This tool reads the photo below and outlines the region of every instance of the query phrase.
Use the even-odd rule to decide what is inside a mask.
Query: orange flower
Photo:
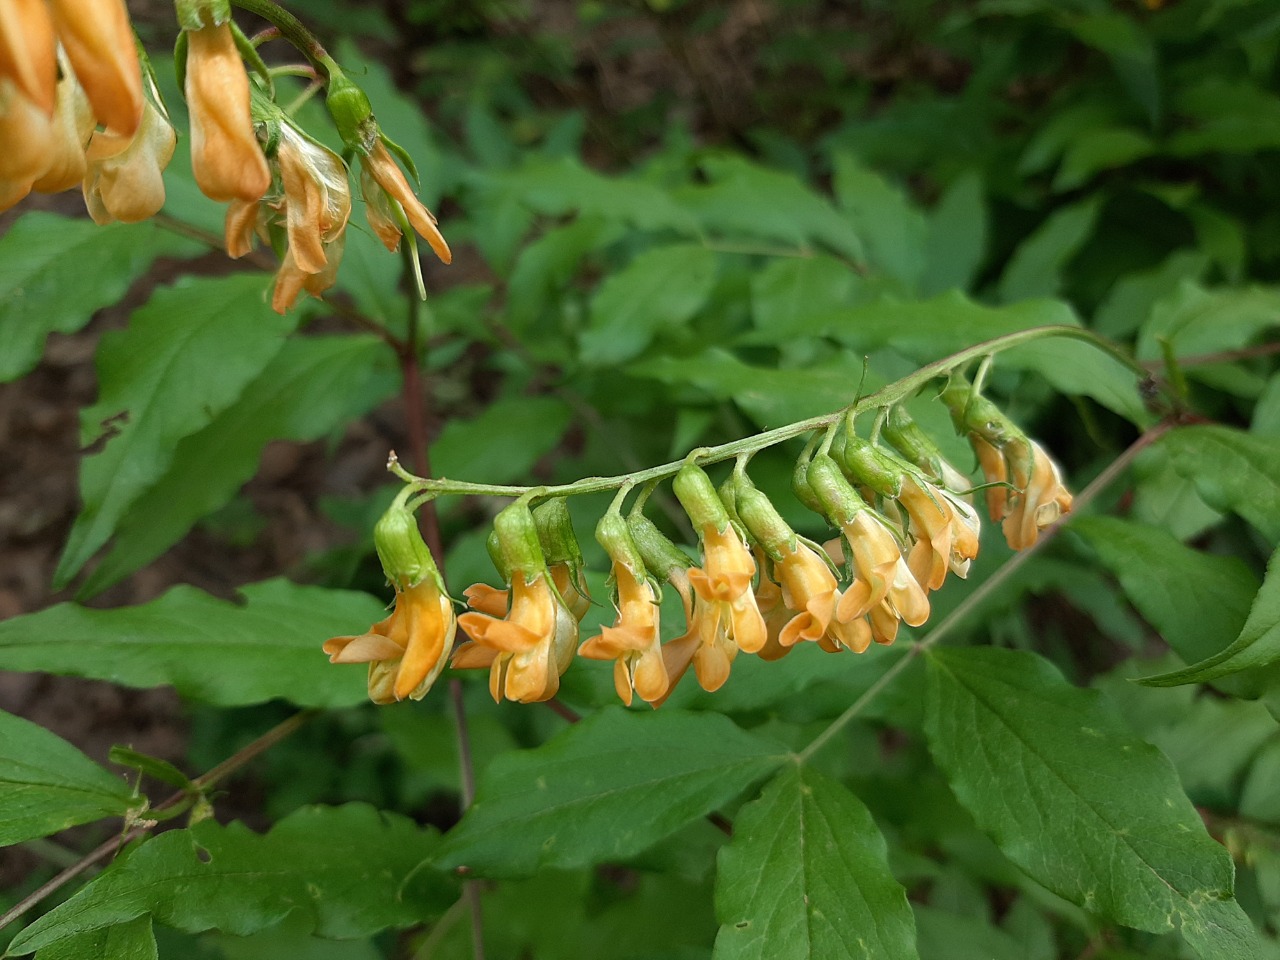
[[[139,130],[130,140],[103,129],[93,133],[86,152],[88,169],[82,186],[89,214],[99,225],[114,221],[137,222],[149,218],[161,209],[166,198],[162,174],[175,151],[176,135],[166,116],[151,101],[147,101]]]
[[[390,616],[374,625],[364,635],[336,637],[322,645],[332,663],[369,663],[369,695],[375,703],[384,704],[408,699],[421,700],[442,671],[453,645],[457,623],[451,601],[443,593],[435,577],[429,576],[416,585],[402,589],[397,587],[394,610]]]
[[[771,661],[780,659],[792,651],[792,646],[783,646],[779,640],[782,630],[794,616],[793,611],[788,610],[783,600],[781,587],[776,581],[771,563],[759,548],[755,547],[753,551],[760,573],[755,593],[756,604],[766,624],[767,636],[765,644],[757,654],[762,660]]]
[[[0,4],[0,87],[6,79],[11,81],[20,93],[48,117],[53,113],[58,72],[55,52],[56,42],[54,25],[46,0],[3,0]]]
[[[644,700],[651,703],[664,697],[669,687],[659,635],[659,598],[652,584],[641,570],[639,576],[627,564],[614,560],[613,576],[617,585],[617,603],[618,617],[614,626],[603,626],[600,634],[585,641],[578,650],[579,654],[590,659],[615,660],[614,675],[615,690],[626,705],[631,705],[633,689]]]
[[[1024,440],[1010,444],[1005,453],[1011,481],[1016,490],[1009,493],[1009,508],[1001,526],[1010,547],[1016,550],[1027,549],[1038,540],[1040,530],[1054,523],[1071,509],[1073,497],[1063,484],[1059,468],[1038,443]]]
[[[740,649],[727,635],[723,618],[723,604],[705,601],[692,585],[690,576],[696,568],[685,569],[673,569],[669,575],[669,581],[681,597],[685,612],[687,629],[683,635],[663,645],[662,652],[665,670],[669,678],[669,688],[667,694],[653,702],[654,708],[662,704],[692,663],[700,686],[708,692],[715,692],[728,680],[731,664]]]
[[[79,81],[83,87],[99,123],[121,135],[131,136],[138,130],[142,117],[144,100],[141,76],[133,32],[123,0],[51,0],[52,13],[58,35]]]
[[[949,569],[963,575],[967,574],[968,564],[978,553],[977,518],[971,506],[956,499],[924,480],[909,476],[904,479],[899,500],[910,518],[910,533],[916,539],[908,555],[908,564],[916,580],[927,590],[935,590],[941,586]]]
[[[188,31],[189,46],[184,93],[189,104],[193,174],[201,191],[214,201],[259,200],[271,186],[271,174],[255,135],[249,109],[249,81],[228,23]]]
[[[817,642],[834,640],[848,647],[856,643],[856,628],[846,629],[846,625],[836,620],[836,613],[841,597],[836,578],[823,558],[805,544],[799,542],[795,549],[776,562],[773,569],[781,587],[782,598],[786,608],[794,614],[780,632],[777,642],[785,648],[802,641]],[[829,642],[823,646],[832,652],[840,648]]]
[[[757,567],[751,554],[731,523],[727,523],[719,531],[714,524],[705,524],[701,531],[704,560],[703,568],[692,567],[687,572],[688,581],[695,593],[707,604],[714,605],[715,619],[726,636],[745,652],[756,653],[763,647],[768,634],[764,622],[756,604],[751,584]]]
[[[1007,482],[1008,478],[1008,471],[1003,452],[978,434],[972,434],[970,440],[986,482],[993,485],[987,488],[985,492],[989,513],[993,521],[1001,521],[1008,515],[1009,507]]]
[[[46,171],[57,141],[55,123],[8,78],[0,77],[0,142],[4,147],[0,152],[0,196],[11,198],[10,207],[30,191],[32,183]]]
[[[559,679],[571,660],[577,642],[578,621],[558,598],[546,573],[527,579],[524,571],[517,570],[513,575],[510,605],[504,619],[480,612],[463,613],[458,619],[460,625],[474,641],[459,648],[454,659],[455,668],[490,666],[490,693],[498,703],[502,698],[525,703],[548,700],[558,692]]]
[[[449,264],[452,258],[450,249],[439,230],[434,216],[415,195],[407,180],[384,143],[378,139],[369,154],[361,159],[361,190],[366,203],[366,214],[372,229],[390,252],[397,250],[403,233],[396,213],[398,209],[411,227],[425,239],[442,262]]]

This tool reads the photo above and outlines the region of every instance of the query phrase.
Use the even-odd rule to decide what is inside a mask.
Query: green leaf
[[[438,841],[434,830],[419,828],[407,818],[359,803],[338,807],[307,807],[292,814],[261,836],[238,822],[223,826],[209,819],[189,829],[169,831],[149,840],[18,935],[8,950],[17,956],[89,932],[150,915],[162,923],[190,933],[211,929],[242,935],[274,926],[295,912],[307,917],[315,935],[336,939],[360,938],[389,927],[405,926],[435,917],[456,898],[452,882],[419,868]]]
[[[914,291],[918,286],[925,267],[925,250],[928,228],[924,215],[905,193],[860,163],[849,153],[839,153],[834,158],[833,188],[839,205],[848,215],[863,244],[868,265],[898,281],[905,290]]]
[[[578,219],[565,226],[549,230],[521,250],[510,276],[505,308],[508,324],[518,330],[533,324],[544,311],[559,303],[586,253],[612,243],[625,232],[619,225],[598,218]]]
[[[1177,356],[1208,354],[1244,347],[1261,331],[1280,325],[1280,289],[1258,286],[1236,289],[1209,290],[1190,280],[1184,280],[1172,293],[1154,305],[1149,319],[1142,327],[1136,352],[1140,358],[1153,360],[1162,358],[1161,340],[1171,343]]]
[[[8,845],[55,833],[71,826],[104,818],[121,816],[138,802],[123,779],[109,773],[61,738],[35,723],[0,711],[0,845]]]
[[[921,294],[930,296],[952,289],[966,290],[972,286],[986,253],[989,217],[985,201],[982,177],[975,171],[960,176],[946,190],[930,217],[925,256],[926,265],[921,281]]]
[[[808,250],[810,242],[817,242],[853,261],[860,262],[864,259],[863,245],[855,226],[825,198],[791,175],[757,165],[739,156],[721,155],[704,160],[701,166],[711,185],[684,188],[676,197],[700,218],[705,228],[711,233],[774,239]]]
[[[1251,435],[1229,427],[1200,425],[1178,428],[1170,432],[1158,442],[1170,455],[1176,470],[1195,484],[1197,490],[1206,503],[1219,510],[1232,510],[1250,523],[1272,542],[1280,541],[1280,448],[1271,438]]]
[[[1247,619],[1237,638],[1225,648],[1219,647],[1217,652],[1183,669],[1143,679],[1138,682],[1156,686],[1170,686],[1184,683],[1205,682],[1246,670],[1268,666],[1280,660],[1280,550],[1272,555],[1265,579],[1254,600]],[[1214,557],[1219,562],[1233,558]]]
[[[1124,925],[1159,934],[1180,925],[1185,938],[1205,957],[1240,960],[1257,956],[1246,948],[1254,935],[1249,920],[1233,899],[1234,868],[1228,852],[1211,838],[1183,792],[1170,762],[1154,747],[1134,737],[1096,692],[1071,687],[1050,663],[1031,653],[991,648],[929,651],[925,726],[931,749],[958,799],[1007,856],[1039,883],[1074,903]],[[1220,953],[1205,952],[1203,945],[1213,929],[1223,937]]]
[[[97,225],[85,219],[73,219],[33,210],[23,215],[0,237],[0,382],[11,380],[31,370],[40,359],[48,333],[72,333],[82,328],[97,310],[118,302],[136,279],[146,272],[157,256],[192,256],[203,248],[163,231],[152,223]]]
[[[1195,663],[1220,651],[1239,634],[1258,586],[1256,577],[1239,558],[1206,554],[1186,546],[1164,530],[1116,518],[1104,517],[1083,517],[1072,521],[1071,529],[1088,540],[1103,564],[1117,577],[1133,605],[1187,663]],[[1194,681],[1174,678],[1186,670],[1138,681],[1161,686]]]
[[[39,950],[34,960],[87,960],[94,957],[103,960],[157,960],[158,952],[150,915],[144,915],[122,923],[93,930],[58,941]]]
[[[492,483],[508,483],[526,477],[536,462],[556,445],[568,427],[570,411],[563,401],[548,397],[522,397],[500,399],[471,420],[451,420],[431,448],[432,466],[438,476]]]
[[[1036,297],[1054,296],[1061,290],[1061,272],[1090,237],[1101,206],[1101,199],[1096,198],[1064,207],[1051,214],[1013,253],[999,283],[999,295],[1002,302],[1009,303]]]
[[[1070,191],[1082,186],[1099,173],[1121,167],[1151,155],[1156,149],[1152,139],[1137,131],[1126,127],[1106,127],[1087,131],[1074,140],[1064,155],[1053,185],[1054,192]]]
[[[919,935],[919,953],[921,960],[1025,960],[1027,952],[1025,946],[984,918],[970,915],[963,915],[917,904],[914,911]]]
[[[781,343],[798,335],[804,335],[806,323],[815,315],[825,314],[849,306],[859,278],[846,263],[830,256],[818,255],[810,258],[779,258],[772,261],[751,278],[751,305],[754,324],[773,343]]]
[[[171,684],[183,696],[221,706],[252,704],[280,697],[302,706],[348,707],[366,700],[364,672],[328,664],[319,645],[333,635],[362,632],[386,613],[381,603],[366,593],[297,585],[279,578],[242,587],[242,603],[223,601],[189,586],[176,586],[149,604],[105,610],[88,609],[69,602],[0,623],[0,669],[44,672],[106,680],[135,688]]]
[[[80,483],[83,505],[53,579],[62,588],[109,537],[127,508],[166,472],[173,460],[177,441],[200,429],[235,401],[247,384],[257,377],[281,347],[300,314],[281,318],[265,301],[261,274],[238,274],[215,279],[187,279],[155,293],[149,302],[132,315],[128,329],[104,335],[97,357],[100,386],[99,402],[81,413],[84,443],[105,443],[105,448],[82,461]]]
[[[178,441],[171,466],[157,482],[139,496],[124,515],[108,552],[77,593],[83,600],[150,562],[184,535],[201,518],[224,506],[255,473],[264,447],[272,440],[308,441],[318,439],[351,418],[360,416],[395,392],[399,384],[393,371],[379,368],[379,361],[385,359],[386,346],[376,336],[344,336],[290,339],[236,401],[203,429]]]
[[[678,244],[650,249],[634,258],[624,269],[612,274],[602,283],[591,301],[589,328],[582,333],[582,359],[588,364],[609,365],[628,360],[642,352],[660,329],[681,326],[702,310],[714,286],[717,269],[717,254],[701,245]]]
[[[785,761],[782,747],[744,732],[722,716],[671,711],[644,714],[610,706],[578,723],[538,748],[499,756],[483,775],[473,806],[446,838],[434,862],[443,869],[465,865],[476,874],[491,877],[519,877],[545,867],[573,868],[633,856],[693,820],[720,807]]]
[[[915,924],[905,891],[889,870],[885,843],[865,805],[842,785],[805,766],[789,765],[735,819],[733,842],[719,852],[716,901],[721,927],[715,943],[714,960],[841,960],[915,960]]]

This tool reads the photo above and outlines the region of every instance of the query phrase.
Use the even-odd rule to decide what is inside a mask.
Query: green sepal
[[[518,572],[524,574],[526,584],[547,573],[546,561],[538,538],[536,522],[526,501],[521,498],[505,508],[494,518],[494,532],[496,536],[496,549],[500,558],[499,569],[505,567],[509,575],[508,582]]]
[[[377,135],[385,147],[398,159],[408,172],[416,185],[421,186],[420,177],[415,163],[410,153],[404,148],[381,131]]]
[[[867,440],[852,434],[846,436],[840,454],[840,462],[851,477],[882,496],[896,499],[901,493],[904,476],[902,468]]]
[[[852,520],[859,512],[869,508],[833,459],[825,455],[818,455],[810,461],[807,474],[807,481],[821,504],[821,511],[836,527],[842,527]]]
[[[798,539],[796,533],[785,521],[768,498],[743,474],[735,474],[736,485],[735,496],[738,516],[746,530],[774,561],[780,561],[797,549]]]
[[[943,457],[940,450],[903,407],[895,406],[889,411],[882,428],[882,436],[907,460],[936,478],[941,478]]]
[[[421,534],[415,513],[394,503],[374,526],[374,541],[376,550],[387,578],[398,589],[412,588],[430,577],[443,593],[443,583],[433,557]]]
[[[632,512],[626,520],[632,538],[647,568],[656,576],[664,580],[669,579],[674,571],[685,570],[694,565],[694,561],[661,532],[647,517],[637,512]]]
[[[183,31],[200,29],[213,26],[218,26],[231,20],[232,12],[230,0],[175,0],[175,11],[179,25]]]
[[[713,526],[717,532],[723,532],[730,521],[730,516],[710,479],[704,471],[694,463],[689,462],[682,467],[673,480],[673,490],[700,537],[705,526]]]
[[[808,456],[802,456],[796,463],[793,471],[791,488],[798,501],[808,509],[815,513],[825,516],[825,508],[812,487],[808,477],[808,471],[811,460]]]
[[[626,519],[616,510],[610,509],[598,522],[595,532],[596,539],[605,550],[613,564],[625,566],[637,580],[642,580],[648,577],[646,565],[639,549],[632,536]]]
[[[1009,443],[1020,439],[1025,440],[1025,435],[994,403],[982,395],[961,375],[953,374],[939,397],[949,409],[953,422],[960,433],[977,435],[998,448],[1002,448]]]
[[[326,105],[345,147],[361,157],[368,156],[380,135],[369,99],[362,88],[350,80],[334,61],[330,59],[322,63],[328,70],[328,80],[326,92]]]
[[[185,93],[185,78],[189,44],[188,33],[184,30],[179,32],[174,47],[174,66],[178,89]]]
[[[563,563],[573,568],[579,568],[584,564],[580,546],[575,534],[565,498],[558,497],[538,505],[532,511],[538,537],[547,565]]]

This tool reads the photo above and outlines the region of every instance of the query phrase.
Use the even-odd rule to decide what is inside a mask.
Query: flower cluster
[[[455,669],[488,668],[493,699],[536,702],[553,697],[574,654],[613,663],[615,691],[628,706],[636,696],[657,708],[692,667],[699,685],[710,693],[724,684],[739,653],[775,661],[805,642],[835,654],[894,642],[903,623],[918,628],[930,615],[930,596],[952,574],[964,578],[978,553],[981,520],[971,504],[972,486],[900,407],[879,418],[876,441],[857,435],[851,418],[833,428],[797,463],[792,486],[798,500],[821,516],[838,535],[822,546],[799,535],[748,477],[743,457],[718,489],[692,457],[677,471],[671,484],[699,543],[697,561],[678,547],[642,512],[644,496],[625,518],[620,507],[630,489],[624,485],[595,534],[608,557],[616,619],[580,643],[581,621],[589,606],[582,582],[583,561],[563,497],[529,507],[534,490],[497,514],[489,551],[508,588],[474,585],[464,592],[471,609],[456,620],[469,639],[452,656]],[[959,375],[942,394],[960,431],[968,436],[985,477],[988,507],[1013,549],[1027,548],[1072,505],[1054,462]],[[419,695],[443,667],[453,636],[451,607],[447,618],[438,579],[432,579],[423,602],[387,567],[397,591],[397,611],[363,637],[332,640],[325,646],[335,661],[371,660],[370,693],[378,701]],[[678,592],[684,611],[684,633],[662,643],[660,604],[664,584]],[[433,615],[399,614],[402,602],[410,612],[427,602]],[[414,642],[414,630],[430,630],[431,639]],[[434,651],[430,663],[408,651]],[[416,545],[416,526],[403,534]]]
[[[0,0],[0,212],[13,206],[32,192],[58,192],[81,184],[89,214],[97,223],[143,221],[159,212],[165,201],[163,174],[178,140],[145,58],[141,59],[123,0]],[[183,29],[178,46],[178,67],[189,112],[192,172],[199,189],[212,200],[228,204],[224,239],[228,255],[237,259],[250,251],[256,236],[283,253],[272,298],[273,309],[285,313],[304,290],[318,297],[335,282],[353,201],[347,162],[306,134],[274,99],[274,78],[232,20],[228,0],[179,0],[178,9]],[[300,46],[312,62],[306,68],[282,67],[284,74],[308,69],[327,90],[327,104],[347,151],[359,159],[361,190],[371,228],[390,251],[420,233],[444,263],[452,257],[431,213],[416,196],[396,157],[412,172],[411,160],[376,126],[367,97],[311,38]],[[245,68],[246,55],[257,67],[253,76]]]

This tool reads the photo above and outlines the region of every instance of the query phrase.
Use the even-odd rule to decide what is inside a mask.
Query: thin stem
[[[94,865],[112,855],[129,843],[147,833],[156,824],[143,822],[105,842],[39,887],[0,917],[0,930],[22,916],[40,902]],[[306,710],[286,719],[192,782],[193,786],[204,789],[231,774],[292,733],[317,714],[317,710]],[[190,791],[182,790],[171,795],[152,809],[159,811],[173,806],[187,798]]]
[[[1280,342],[1272,342],[1245,348],[1177,358],[1178,366],[1185,367],[1224,363],[1270,356],[1280,352]],[[1151,373],[1165,369],[1167,362],[1163,359],[1142,361],[1143,367]]]
[[[803,763],[824,746],[866,708],[868,704],[919,656],[951,633],[957,625],[976,609],[1051,540],[1065,526],[1069,518],[1065,516],[1043,530],[1034,544],[1018,553],[964,599],[920,641],[909,647],[909,651],[797,755]],[[1126,470],[1140,453],[1166,433],[1173,424],[1163,421],[1141,435],[1087,486],[1074,500],[1073,510],[1077,511],[1091,502]]]
[[[279,30],[280,35],[306,57],[323,77],[328,77],[331,58],[323,46],[305,25],[289,12],[270,0],[230,0],[233,4],[267,21]]]
[[[743,439],[700,449],[698,459],[700,464],[709,464],[735,458],[744,453],[753,453],[810,432],[832,426],[848,413],[888,407],[907,399],[928,383],[972,361],[1034,340],[1059,336],[1083,340],[1099,348],[1145,379],[1148,372],[1120,347],[1083,328],[1062,325],[1033,328],[986,341],[923,367],[914,373],[841,410],[800,421]],[[658,466],[611,477],[591,477],[567,484],[538,487],[487,484],[421,477],[412,478],[411,482],[421,490],[444,494],[519,497],[534,491],[546,496],[564,496],[611,491],[627,484],[637,485],[674,475],[686,462],[684,458]]]

